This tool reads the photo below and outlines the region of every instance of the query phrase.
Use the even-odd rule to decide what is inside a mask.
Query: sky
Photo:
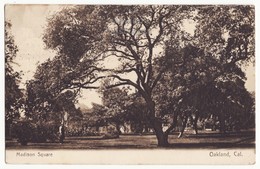
[[[15,42],[19,49],[19,51],[15,60],[14,70],[23,72],[22,79],[23,84],[28,80],[32,79],[37,66],[42,63],[49,58],[52,58],[55,54],[55,52],[44,48],[44,44],[42,40],[42,37],[45,25],[47,24],[47,17],[62,9],[65,6],[53,5],[11,5],[13,6],[7,5],[5,7],[5,19],[10,21],[12,24],[12,35],[14,36]],[[91,107],[91,102],[101,103],[101,100],[98,94],[93,90],[84,90],[82,94],[82,98],[79,99],[79,103]],[[255,72],[254,68],[251,63],[245,70],[247,75],[246,88],[250,91],[255,91]],[[192,30],[194,26],[192,23],[186,22],[184,26],[186,27],[190,26],[192,27],[188,30]]]

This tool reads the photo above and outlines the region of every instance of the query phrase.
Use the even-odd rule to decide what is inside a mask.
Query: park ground
[[[58,142],[50,143],[51,142],[43,143],[30,143],[26,146],[22,146],[14,139],[6,141],[6,149],[157,149],[157,143],[156,136],[151,134],[135,135],[129,135],[122,135],[118,138],[110,139],[105,139],[101,136],[67,137],[65,139],[64,144],[59,144]],[[193,134],[193,131],[186,131],[182,138],[178,138],[178,133],[174,133],[169,136],[169,141],[170,145],[166,148],[172,149],[191,148],[197,149],[232,148],[255,148],[255,133],[254,129],[249,131],[233,132],[222,135],[218,132],[206,131],[202,131],[197,135]]]

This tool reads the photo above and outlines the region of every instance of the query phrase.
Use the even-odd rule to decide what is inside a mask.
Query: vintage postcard
[[[172,5],[136,5],[53,5],[6,4],[5,9],[5,48],[5,158],[7,164],[184,164],[255,164],[255,17],[255,5]]]

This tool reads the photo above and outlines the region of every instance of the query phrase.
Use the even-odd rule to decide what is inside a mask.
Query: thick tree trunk
[[[149,120],[153,128],[156,135],[156,136],[158,143],[158,147],[167,147],[169,145],[168,140],[168,135],[167,137],[163,131],[162,127],[162,123],[159,119],[154,116],[156,116],[155,113],[155,103],[150,99],[146,99],[148,108],[149,110],[150,115],[150,119]]]
[[[96,126],[95,130],[97,131],[95,132],[99,132],[99,126]]]
[[[183,120],[183,124],[182,129],[178,137],[179,138],[181,138],[183,136],[184,130],[185,130],[188,118],[188,116],[185,116]]]
[[[212,117],[213,123],[212,127],[212,131],[216,131],[216,126],[217,128],[216,123],[216,116],[214,114]]]
[[[116,129],[119,135],[120,133],[121,135],[120,125],[118,124],[116,124]]]
[[[220,112],[219,116],[220,128],[220,133],[225,134],[226,130],[225,129],[225,120],[223,112]]]
[[[196,113],[195,118],[193,121],[194,129],[195,134],[197,135],[198,133],[197,123],[198,119],[198,115]]]
[[[164,134],[166,138],[164,139],[168,140],[168,137],[171,131],[176,128],[177,124],[177,116],[178,118],[177,113],[174,113],[174,116],[173,121],[170,127],[166,130]]]
[[[149,129],[147,125],[145,124],[144,128],[144,132],[147,133],[149,132]]]
[[[156,136],[158,143],[158,147],[167,147],[169,145],[168,140],[168,134],[165,134],[162,129],[162,124],[159,120],[155,119],[154,121],[153,119],[153,126]]]

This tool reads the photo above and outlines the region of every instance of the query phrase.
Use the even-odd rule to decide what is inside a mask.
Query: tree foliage
[[[15,71],[13,68],[14,60],[17,55],[18,49],[18,48],[15,44],[14,38],[11,33],[11,23],[10,23],[6,21],[5,24],[5,119],[6,125],[9,125],[16,118],[20,117],[19,109],[22,107],[23,103],[23,95],[22,91],[19,87],[20,77],[20,73]]]
[[[198,6],[194,11],[198,13],[192,18],[197,22],[197,26],[194,37],[189,36],[186,40],[188,44],[183,49],[177,50],[169,47],[167,54],[174,56],[178,52],[177,59],[183,64],[173,66],[164,78],[160,82],[156,91],[156,98],[162,111],[166,112],[170,105],[172,110],[177,110],[179,116],[189,116],[195,112],[195,116],[199,116],[205,118],[211,117],[213,115],[217,116],[223,124],[222,129],[233,127],[240,128],[248,126],[246,115],[250,115],[253,99],[245,88],[245,74],[242,70],[242,65],[248,61],[254,61],[254,9],[249,6]],[[161,95],[160,91],[168,91]],[[168,100],[163,103],[162,100]]]
[[[27,98],[26,103],[27,101],[26,114],[27,116],[32,118],[37,121],[37,120],[41,120],[45,121],[51,119],[61,120],[61,114],[64,112],[68,112],[72,114],[76,112],[75,104],[77,93],[77,91],[69,90],[65,90],[66,78],[60,73],[62,68],[60,64],[59,64],[57,60],[47,60],[47,61],[38,66],[33,80],[29,81],[27,84]]]
[[[250,6],[221,6],[217,5],[213,6],[156,5],[108,6],[101,6],[74,6],[63,10],[50,18],[43,39],[47,48],[56,50],[58,55],[54,58],[56,65],[49,68],[60,66],[58,76],[51,76],[55,85],[63,84],[57,89],[78,88],[94,88],[93,84],[105,76],[115,83],[108,85],[109,98],[117,98],[117,100],[108,100],[105,104],[112,105],[112,111],[120,111],[125,101],[119,102],[125,94],[116,87],[125,85],[134,87],[140,96],[144,99],[147,110],[145,118],[153,128],[157,137],[159,146],[167,146],[169,130],[165,133],[162,129],[163,114],[170,109],[174,112],[178,111],[183,112],[191,108],[201,112],[211,108],[222,112],[223,105],[235,110],[229,112],[237,112],[239,105],[243,111],[250,101],[244,102],[248,95],[244,87],[245,75],[241,68],[242,63],[254,60],[254,8]],[[195,21],[196,27],[194,35],[188,34],[183,28],[183,23],[186,19]],[[101,63],[110,57],[115,58],[120,64],[116,69],[105,68]],[[129,74],[134,74],[136,78],[127,78]],[[223,118],[229,118],[230,113],[224,114]]]

